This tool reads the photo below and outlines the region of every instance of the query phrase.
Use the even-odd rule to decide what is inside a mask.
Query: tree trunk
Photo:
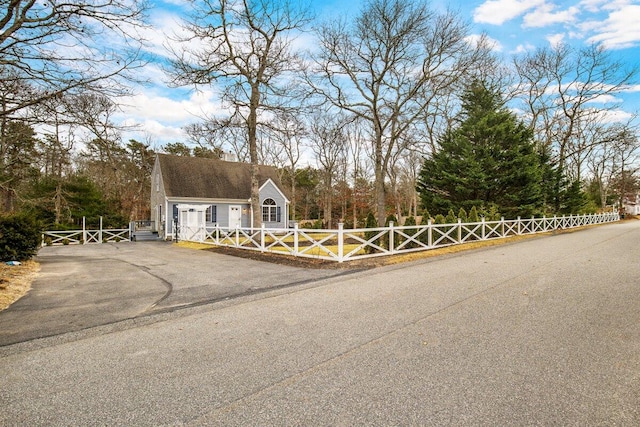
[[[251,181],[251,191],[250,196],[252,211],[252,226],[256,228],[261,227],[262,219],[259,196],[258,167],[257,136],[257,111],[260,96],[258,84],[256,83],[252,85],[249,112],[247,120],[249,150],[251,167],[250,169]]]

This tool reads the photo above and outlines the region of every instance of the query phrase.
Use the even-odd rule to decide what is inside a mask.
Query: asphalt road
[[[144,316],[145,322],[123,321],[0,348],[0,425],[303,425],[640,425],[640,296],[638,252],[640,222],[629,221],[571,233],[536,238],[517,243],[314,281],[232,299]],[[271,268],[261,264],[256,272]]]

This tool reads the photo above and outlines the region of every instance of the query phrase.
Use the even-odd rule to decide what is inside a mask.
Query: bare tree
[[[315,157],[321,168],[324,217],[324,221],[327,227],[331,228],[332,224],[333,198],[333,181],[340,162],[344,160],[346,148],[347,148],[345,130],[348,120],[345,116],[327,111],[323,111],[314,115],[311,121],[309,132],[309,137]]]
[[[383,225],[385,218],[385,179],[392,156],[405,135],[417,132],[416,128],[429,112],[430,104],[440,93],[448,91],[467,71],[477,59],[474,49],[466,40],[467,28],[454,13],[436,14],[422,2],[401,0],[371,0],[350,25],[345,22],[328,23],[318,29],[320,50],[314,57],[314,68],[308,79],[322,99],[366,121],[371,131],[374,157],[376,208],[378,223]]]
[[[296,176],[298,172],[297,167],[303,152],[303,141],[307,132],[306,126],[302,118],[298,115],[291,114],[290,112],[284,111],[274,117],[267,125],[267,137],[270,141],[270,147],[273,152],[273,156],[276,161],[275,165],[285,171],[290,182],[291,211],[294,215],[296,211]]]
[[[579,50],[563,44],[552,48],[542,48],[533,53],[516,58],[515,65],[520,79],[519,94],[524,102],[531,128],[545,147],[554,151],[556,164],[559,171],[556,178],[554,207],[557,212],[560,206],[561,183],[564,176],[568,175],[568,163],[569,157],[597,144],[597,133],[590,133],[589,128],[602,119],[604,113],[620,106],[615,96],[626,89],[636,76],[637,71],[616,60],[600,46],[594,45]],[[594,140],[584,141],[589,135],[596,136]],[[573,163],[579,167],[581,162]]]
[[[136,30],[142,27],[146,3],[136,0],[69,1],[51,0],[44,1],[26,0],[4,1],[0,16],[0,79],[5,83],[19,84],[29,87],[30,91],[5,94],[5,107],[0,112],[2,116],[11,116],[25,108],[69,92],[95,90],[112,95],[126,90],[121,79],[134,79],[134,75],[130,72],[144,64],[141,58],[142,37],[136,34]],[[112,48],[117,43],[118,49]]]
[[[366,173],[367,169],[366,164],[366,159],[364,159],[364,152],[368,142],[368,138],[358,120],[357,119],[350,122],[345,128],[346,137],[348,142],[347,148],[348,160],[350,163],[351,171],[350,178],[352,190],[351,194],[352,218],[354,228],[358,228],[358,210],[362,196],[366,193],[367,188],[361,184],[369,177]]]
[[[242,123],[246,136],[251,167],[251,200],[253,215],[252,222],[254,227],[261,225],[257,175],[259,159],[257,138],[260,112],[284,107],[280,100],[291,91],[286,85],[289,74],[296,71],[298,62],[293,54],[290,35],[302,29],[310,20],[308,12],[294,1],[264,0],[253,1],[239,0],[203,0],[194,2],[194,12],[182,27],[187,36],[175,38],[180,46],[172,49],[174,59],[171,70],[172,80],[175,85],[205,85],[220,84],[223,88],[223,101],[227,102],[233,110],[231,120]]]

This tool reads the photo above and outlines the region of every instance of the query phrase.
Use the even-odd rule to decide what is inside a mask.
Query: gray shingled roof
[[[210,199],[238,199],[249,200],[251,191],[250,176],[250,164],[237,162],[230,162],[214,159],[157,154],[160,165],[166,196],[171,197],[186,197]],[[282,187],[275,168],[269,166],[259,165],[259,186],[263,185],[269,178],[283,191]]]

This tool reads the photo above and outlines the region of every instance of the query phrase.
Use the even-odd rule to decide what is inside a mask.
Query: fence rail
[[[342,262],[366,258],[427,250],[476,241],[484,241],[514,236],[547,232],[618,221],[621,217],[616,213],[601,214],[507,220],[464,223],[460,220],[453,224],[434,224],[429,220],[426,225],[406,226],[396,226],[392,224],[388,227],[352,229],[344,229],[341,223],[337,229],[325,230],[299,228],[296,223],[293,229],[251,228],[241,228],[229,229],[216,226],[195,231],[191,227],[188,233],[184,233],[188,240],[208,244],[250,250],[275,253],[299,257],[307,257]]]
[[[85,220],[83,217],[82,229],[74,230],[57,230],[44,231],[42,234],[42,246],[82,244],[95,244],[111,242],[122,242],[131,240],[132,232],[132,228],[118,229],[104,229],[102,226],[102,217],[98,229],[87,229]]]

